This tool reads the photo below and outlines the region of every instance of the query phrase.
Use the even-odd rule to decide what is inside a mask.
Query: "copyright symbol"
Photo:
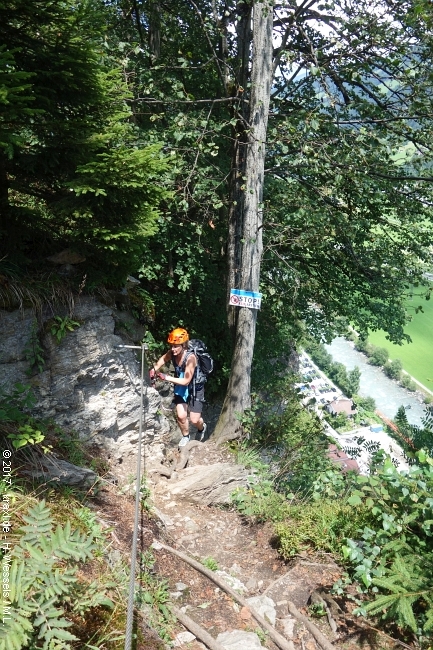
[[[6,458],[10,458],[11,456],[12,455],[10,450],[4,450],[3,453],[3,457]]]

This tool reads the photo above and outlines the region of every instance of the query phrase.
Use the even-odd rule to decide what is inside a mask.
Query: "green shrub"
[[[388,360],[389,354],[387,349],[378,347],[372,346],[372,348],[368,355],[368,360],[371,365],[380,366],[384,366]]]
[[[28,423],[30,418],[26,411],[35,405],[35,399],[30,385],[26,384],[16,383],[10,391],[5,385],[0,386],[0,422],[7,423],[14,423],[23,424]]]
[[[155,563],[154,555],[150,552],[145,552],[142,556],[140,579],[141,588],[137,600],[137,604],[145,609],[148,624],[157,631],[159,637],[171,645],[172,637],[172,626],[175,620],[170,608],[170,598],[168,580],[159,577],[151,570]]]
[[[372,413],[376,410],[376,404],[374,398],[370,397],[366,397],[356,396],[356,401],[358,409],[362,409],[367,412]]]
[[[14,448],[18,449],[25,446],[29,444],[33,445],[41,443],[45,438],[44,434],[37,428],[29,424],[24,424],[18,428],[17,432],[10,433],[7,437],[11,441]]]
[[[309,341],[306,346],[306,350],[313,360],[326,374],[329,370],[333,361],[332,357],[326,350],[323,344],[319,342],[313,341]]]
[[[392,379],[400,380],[402,373],[403,366],[401,361],[398,359],[391,360],[393,361],[388,360],[385,364],[383,369],[386,375]]]
[[[367,338],[364,338],[360,337],[356,340],[355,345],[355,349],[361,352],[362,352],[368,356],[372,353],[373,349],[374,346],[370,343],[369,342]]]
[[[302,551],[310,549],[320,550],[334,553],[341,556],[341,547],[345,538],[356,534],[357,530],[368,520],[368,510],[363,506],[355,508],[338,500],[323,499],[324,500],[292,506],[289,512],[289,518],[275,525],[275,531],[279,539],[279,548],[283,558],[288,559]]]
[[[297,392],[293,386],[293,377],[287,377],[273,392],[269,399],[255,400],[253,408],[242,417],[242,423],[249,435],[248,446],[264,450],[267,464],[273,468],[275,485],[283,492],[298,492],[304,494],[310,491],[311,482],[330,464],[327,454],[328,440],[323,433],[323,426],[316,414],[312,413],[301,404]]]
[[[408,374],[403,374],[400,381],[401,386],[412,392],[416,391],[417,387],[415,383]]]
[[[241,488],[237,489],[232,495],[232,501],[240,513],[246,516],[253,517],[260,521],[281,521],[287,515],[289,507],[288,499],[294,495],[285,495],[276,491],[273,480],[262,478],[252,485],[249,489]]]

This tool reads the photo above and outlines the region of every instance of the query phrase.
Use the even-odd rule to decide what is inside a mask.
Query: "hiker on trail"
[[[189,334],[184,328],[176,328],[169,333],[168,342],[171,347],[156,363],[149,372],[152,381],[157,375],[159,379],[174,383],[174,401],[176,409],[177,421],[182,434],[178,447],[183,447],[190,441],[189,430],[189,420],[197,428],[198,434],[195,438],[204,442],[207,427],[201,415],[204,401],[204,384],[195,384],[194,396],[192,389],[193,380],[197,377],[197,359],[194,351],[188,349]],[[172,361],[175,371],[175,377],[157,371],[164,365]]]

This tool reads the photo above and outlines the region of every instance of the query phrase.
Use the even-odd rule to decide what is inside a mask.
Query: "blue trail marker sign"
[[[246,307],[252,309],[261,309],[261,302],[262,294],[256,292],[246,291],[238,289],[231,289],[230,293],[230,297],[229,304],[234,306],[241,307]]]

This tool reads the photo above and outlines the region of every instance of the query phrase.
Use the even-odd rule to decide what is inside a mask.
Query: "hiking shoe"
[[[190,440],[190,436],[189,435],[187,436],[183,436],[178,445],[179,448],[186,446]]]
[[[197,439],[202,442],[204,442],[207,428],[207,424],[205,422],[203,425],[203,429],[200,431],[198,431],[198,437]]]

